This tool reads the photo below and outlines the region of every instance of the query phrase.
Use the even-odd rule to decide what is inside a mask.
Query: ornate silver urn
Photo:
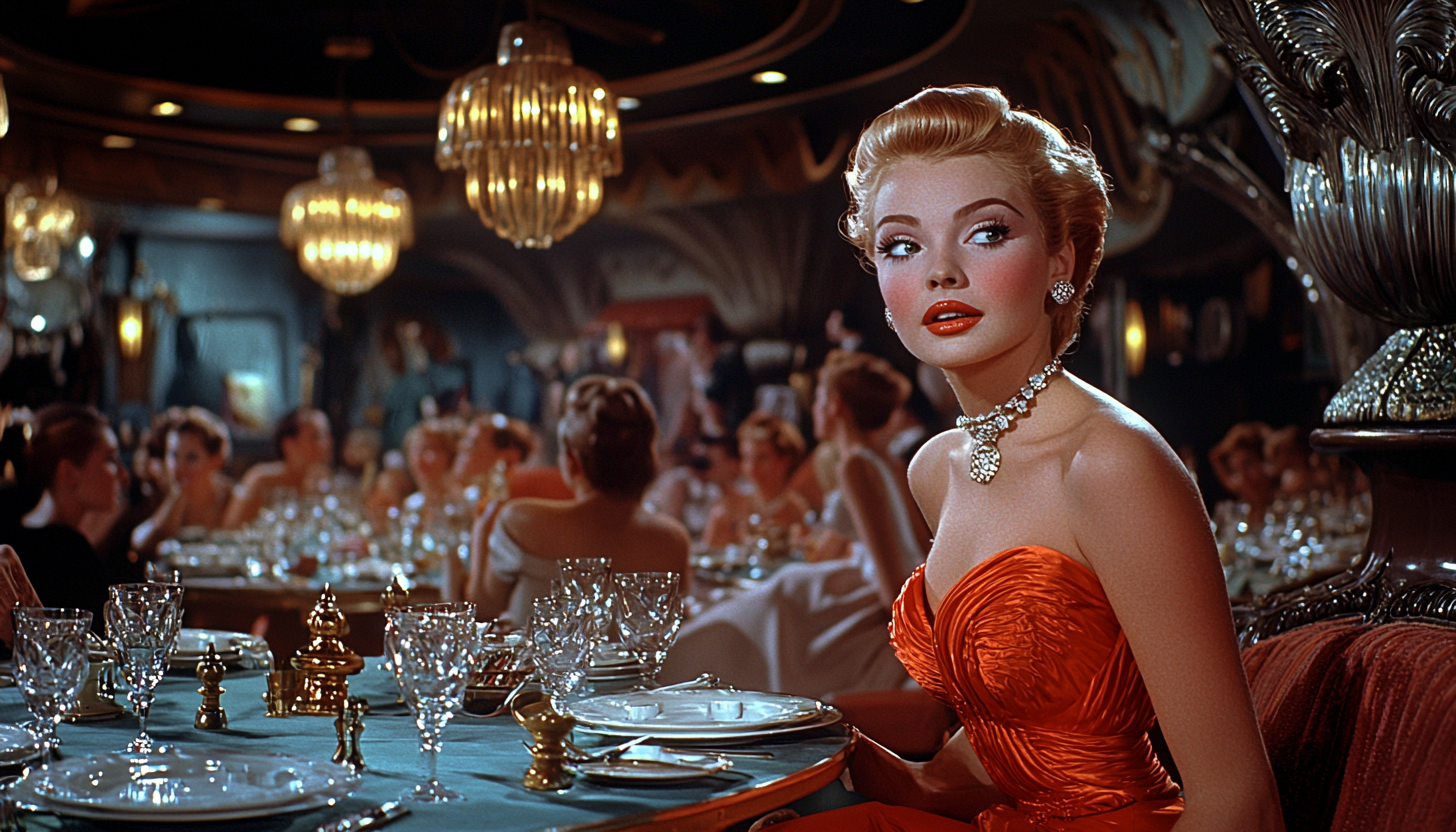
[[[1437,0],[1201,0],[1243,78],[1266,111],[1283,151],[1296,232],[1311,262],[1330,289],[1354,309],[1400,328],[1340,389],[1325,411],[1326,428],[1316,431],[1311,442],[1325,451],[1350,454],[1370,475],[1376,509],[1367,551],[1390,561],[1390,577],[1398,587],[1426,577],[1456,577],[1456,3]]]

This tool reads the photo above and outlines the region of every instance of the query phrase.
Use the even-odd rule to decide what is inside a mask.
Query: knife
[[[361,812],[346,816],[338,820],[320,825],[313,832],[353,832],[353,830],[374,829],[389,823],[410,812],[409,808],[398,801],[391,801]]]

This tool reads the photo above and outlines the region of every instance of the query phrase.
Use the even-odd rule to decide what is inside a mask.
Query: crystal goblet
[[[478,643],[474,605],[459,603],[408,606],[389,611],[390,631],[386,644],[401,694],[414,716],[420,739],[423,781],[401,796],[406,800],[428,802],[464,801],[465,796],[440,784],[437,778],[437,765],[443,729],[462,704]]]
[[[585,676],[592,645],[590,634],[590,623],[563,594],[534,598],[528,637],[533,656],[544,688],[557,699],[568,697],[577,690]]]
[[[93,615],[84,609],[24,607],[14,609],[16,681],[27,708],[35,718],[40,737],[41,767],[48,766],[53,749],[57,744],[56,727],[66,709],[73,705],[89,668],[88,650],[86,641]]]
[[[585,617],[588,625],[588,635],[593,647],[606,642],[613,619],[614,598],[615,594],[611,576],[612,560],[607,558],[568,558],[559,561],[561,593],[574,607],[578,615]]]
[[[146,721],[154,697],[153,690],[163,677],[169,662],[169,655],[176,643],[181,624],[183,588],[178,584],[156,583],[114,585],[109,588],[110,598],[105,609],[107,633],[115,652],[119,671],[130,688],[128,697],[139,720],[139,734],[126,747],[127,752],[142,754],[154,751],[152,740],[146,731]]]
[[[680,589],[680,575],[675,572],[628,572],[614,575],[620,602],[617,619],[627,649],[639,657],[644,665],[645,684],[655,688],[658,675],[683,621],[684,612]]]

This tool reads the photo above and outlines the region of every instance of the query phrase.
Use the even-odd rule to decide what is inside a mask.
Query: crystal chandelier
[[[50,178],[43,191],[23,182],[13,185],[6,197],[6,228],[4,240],[6,250],[10,252],[15,273],[23,280],[34,282],[50,279],[59,268],[62,253],[79,239],[84,232],[85,212],[80,200],[57,188],[55,178]]]
[[[410,199],[403,189],[389,187],[375,179],[369,154],[361,147],[344,146],[325,151],[319,159],[319,179],[297,185],[286,194],[281,211],[280,236],[285,246],[297,249],[301,269],[325,288],[342,295],[360,294],[374,287],[394,270],[400,250],[413,244],[413,223]]]
[[[463,168],[466,173],[466,195],[484,224],[519,247],[546,248],[575,231],[601,208],[603,178],[621,173],[622,158],[616,99],[595,72],[573,65],[569,46],[560,28],[544,20],[506,24],[499,40],[497,65],[485,65],[456,80],[442,102],[435,158],[441,170]]]

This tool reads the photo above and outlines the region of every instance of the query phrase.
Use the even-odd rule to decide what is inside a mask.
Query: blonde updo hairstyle
[[[1052,347],[1058,354],[1067,347],[1077,331],[1084,306],[1084,300],[1101,259],[1110,205],[1107,196],[1108,185],[1090,149],[1070,143],[1056,127],[1033,113],[1013,109],[998,89],[969,85],[927,89],[877,117],[862,134],[850,157],[846,175],[850,204],[843,221],[843,235],[861,250],[861,258],[872,271],[874,248],[874,201],[887,173],[899,162],[914,159],[938,161],[981,154],[1001,162],[1032,202],[1049,253],[1054,254],[1070,239],[1075,249],[1075,263],[1070,280],[1076,292],[1070,302],[1059,306],[1048,296],[1045,303],[1052,320]]]
[[[558,426],[558,437],[562,447],[575,456],[587,481],[599,492],[618,499],[639,500],[657,474],[656,440],[658,428],[654,409],[644,390],[632,379],[591,375],[578,379],[567,392],[563,415]]]

